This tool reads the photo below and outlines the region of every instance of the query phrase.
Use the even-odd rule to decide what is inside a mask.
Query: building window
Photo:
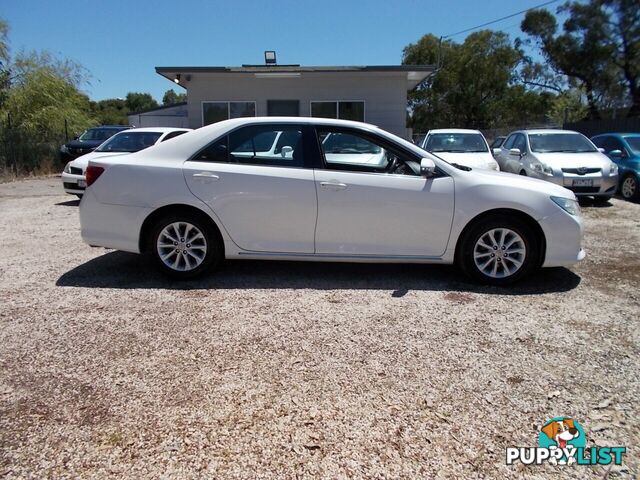
[[[311,117],[332,118],[336,118],[346,120],[351,120],[363,122],[365,118],[365,101],[311,101]]]
[[[203,125],[206,125],[229,119],[256,116],[256,102],[250,101],[237,102],[234,101],[230,102],[202,102],[202,109]]]

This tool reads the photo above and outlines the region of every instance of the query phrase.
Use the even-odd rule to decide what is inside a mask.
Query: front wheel
[[[638,183],[638,178],[631,174],[624,177],[621,183],[620,188],[620,192],[623,198],[630,200],[637,200],[640,196],[640,191]]]
[[[536,267],[539,256],[539,248],[537,239],[532,230],[526,223],[514,218],[506,218],[492,217],[478,222],[469,228],[462,239],[458,256],[458,263],[462,270],[471,278],[482,283],[493,285],[505,285],[513,283],[528,274]]]
[[[174,278],[181,279],[193,278],[218,265],[222,259],[222,247],[219,240],[208,223],[198,216],[190,214],[170,214],[161,219],[153,226],[149,249],[158,267],[166,274]]]

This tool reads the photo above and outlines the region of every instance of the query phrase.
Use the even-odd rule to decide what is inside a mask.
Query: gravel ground
[[[440,266],[359,265],[271,262],[227,262],[220,272],[186,283],[171,283],[155,273],[146,260],[135,255],[89,247],[80,240],[77,201],[62,193],[58,178],[0,184],[0,420],[0,476],[7,478],[447,478],[524,477],[535,478],[636,477],[640,471],[640,362],[640,205],[615,199],[607,207],[585,206],[587,259],[575,268],[544,270],[511,290],[468,285],[453,268]],[[557,415],[571,415],[583,424],[590,445],[624,445],[629,449],[622,468],[587,467],[505,466],[506,446],[536,446],[541,423]]]

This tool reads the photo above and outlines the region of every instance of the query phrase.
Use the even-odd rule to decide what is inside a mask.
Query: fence
[[[23,129],[13,127],[10,115],[0,120],[0,176],[18,176],[36,172],[44,172],[61,170],[59,152],[60,146],[68,140],[65,125],[51,129],[43,135],[43,132],[39,132],[38,139],[31,133]]]
[[[605,133],[622,132],[640,132],[640,117],[633,118],[620,118],[574,122],[564,124],[565,129],[577,131],[589,137],[599,134]]]

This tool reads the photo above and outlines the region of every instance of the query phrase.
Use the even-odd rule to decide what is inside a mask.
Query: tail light
[[[87,187],[88,187],[94,183],[104,171],[103,167],[89,165],[86,170],[85,174],[85,178]]]

